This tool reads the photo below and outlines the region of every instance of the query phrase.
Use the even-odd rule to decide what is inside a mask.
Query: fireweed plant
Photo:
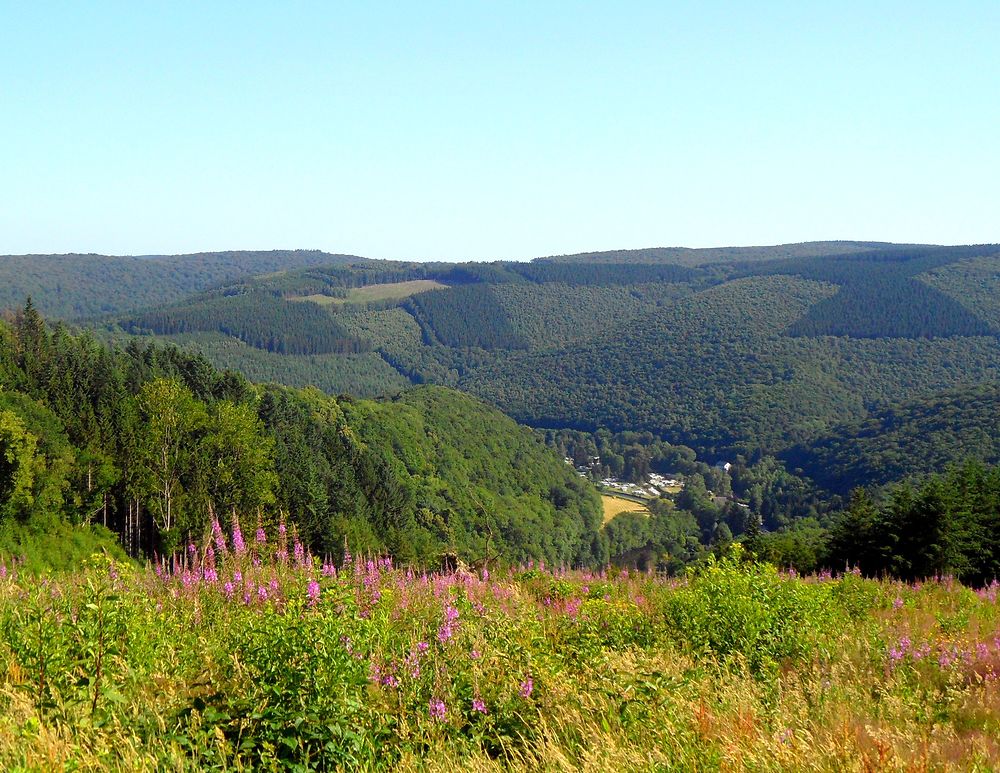
[[[310,556],[292,529],[280,524],[273,539],[259,526],[245,534],[236,520],[227,531],[214,522],[207,539],[144,569],[96,555],[81,572],[43,578],[21,572],[9,558],[0,563],[0,763],[3,769],[159,770],[342,769],[760,770],[993,769],[1000,764],[1000,623],[997,582],[976,592],[946,578],[920,584],[865,580],[852,572],[802,578],[747,560],[739,551],[679,580],[623,571],[570,571],[533,565],[499,571],[430,573],[394,566],[390,558],[343,555],[336,564]]]

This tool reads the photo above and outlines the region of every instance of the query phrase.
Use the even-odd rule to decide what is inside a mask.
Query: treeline
[[[977,462],[970,462],[933,477],[916,488],[904,484],[895,488],[884,502],[878,503],[863,490],[856,490],[849,506],[830,534],[827,561],[833,567],[856,566],[867,575],[886,574],[910,580],[952,575],[973,586],[982,585],[1000,577],[1000,467],[987,467]]]
[[[196,332],[220,332],[237,338],[254,347],[271,352],[294,355],[336,353],[355,353],[370,350],[367,343],[349,335],[330,313],[315,304],[295,302],[257,292],[213,297],[144,313],[122,321],[122,327],[132,333],[152,332],[163,336]]]
[[[658,282],[691,282],[700,275],[695,269],[671,264],[638,264],[562,263],[534,262],[526,263],[508,264],[509,268],[532,282],[539,283],[560,283],[570,285],[625,285]]]
[[[864,338],[918,338],[994,335],[998,332],[954,299],[918,279],[919,274],[969,258],[1000,254],[999,245],[974,245],[957,247],[895,247],[891,249],[765,262],[731,273],[731,277],[785,274],[840,285],[839,293],[812,307],[805,316],[787,329],[790,335],[813,336],[828,335]]]
[[[331,398],[317,391],[253,385],[234,373],[217,371],[203,359],[176,349],[131,342],[122,350],[109,350],[87,336],[72,336],[60,325],[50,331],[30,303],[10,325],[0,324],[0,528],[45,530],[54,523],[101,524],[116,533],[131,554],[169,553],[190,540],[203,538],[213,513],[228,528],[236,515],[250,533],[259,520],[271,528],[282,516],[316,554],[340,555],[346,542],[355,552],[388,552],[408,562],[432,565],[443,551],[469,559],[542,560],[554,563],[598,565],[607,559],[607,545],[599,533],[600,505],[597,495],[524,428],[465,395],[429,387],[384,404]]]

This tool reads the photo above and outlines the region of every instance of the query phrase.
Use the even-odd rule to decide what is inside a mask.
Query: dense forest
[[[263,293],[252,292],[207,298],[187,303],[176,309],[168,308],[144,313],[122,321],[126,330],[136,333],[147,331],[167,336],[195,332],[219,332],[236,338],[256,348],[280,354],[300,355],[304,354],[357,353],[371,348],[366,342],[351,337],[335,318],[315,304],[294,302]]]
[[[689,445],[703,455],[779,453],[900,401],[930,398],[938,392],[999,379],[1000,349],[987,292],[968,298],[969,276],[1000,287],[1000,263],[995,246],[940,247],[830,243],[712,253],[712,259],[681,267],[670,263],[556,262],[465,264],[379,262],[306,268],[221,286],[205,295],[119,319],[118,332],[105,323],[107,336],[151,330],[180,338],[189,331],[229,336],[264,351],[288,355],[287,368],[232,346],[213,345],[202,350],[219,366],[295,384],[318,383],[330,392],[357,391],[365,395],[393,394],[405,383],[438,383],[471,392],[531,426],[652,432],[669,441]],[[410,294],[392,289],[417,280],[433,280],[439,289]],[[386,288],[382,300],[350,301],[357,287]],[[345,356],[307,362],[300,356],[335,353]],[[337,303],[310,302],[329,297]]]
[[[1000,384],[995,382],[936,393],[928,397],[894,404],[874,412],[864,420],[837,426],[809,443],[788,450],[781,456],[789,467],[798,469],[825,489],[845,494],[855,487],[885,484],[924,476],[967,459],[977,459],[990,464],[1000,462]]]
[[[49,529],[58,523],[98,524],[113,531],[131,554],[170,553],[191,539],[200,539],[216,517],[229,529],[238,517],[249,534],[259,523],[271,527],[282,517],[315,554],[341,554],[346,542],[355,552],[388,552],[412,563],[434,563],[443,551],[469,559],[543,560],[556,564],[599,564],[607,559],[597,494],[525,428],[467,396],[428,386],[385,403],[330,398],[317,390],[254,385],[235,373],[217,371],[205,360],[177,349],[132,341],[123,349],[110,350],[87,335],[75,336],[59,325],[50,330],[30,304],[8,324],[0,324],[0,539],[9,551],[21,536]]]

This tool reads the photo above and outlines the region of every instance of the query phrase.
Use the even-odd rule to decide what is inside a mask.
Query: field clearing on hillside
[[[368,285],[356,288],[351,288],[346,298],[340,298],[317,294],[289,298],[289,300],[318,303],[319,305],[336,306],[352,303],[363,303],[384,300],[393,300],[402,299],[413,295],[431,290],[442,289],[448,289],[449,286],[435,280],[411,280],[400,282]]]
[[[648,516],[650,513],[646,506],[635,501],[621,497],[604,494],[601,495],[604,514],[602,523],[606,524],[618,515],[628,512],[635,512]]]

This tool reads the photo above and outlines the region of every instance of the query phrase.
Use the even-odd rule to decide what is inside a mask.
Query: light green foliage
[[[234,511],[246,513],[274,503],[273,489],[279,484],[272,463],[273,439],[266,435],[264,427],[252,405],[220,401],[212,406],[209,413],[209,428],[199,450],[205,457],[208,495],[211,502],[222,512]]]
[[[197,465],[197,438],[207,420],[205,409],[186,386],[176,379],[158,379],[145,384],[137,398],[142,422],[137,451],[140,466],[139,491],[147,500],[154,518],[162,533],[174,538],[179,518],[183,513],[181,501],[185,493],[183,481]]]
[[[831,584],[807,584],[779,575],[776,568],[769,564],[740,564],[739,546],[734,546],[734,555],[717,562],[710,560],[706,568],[691,578],[690,583],[668,596],[664,614],[681,642],[696,651],[706,651],[722,658],[737,658],[756,674],[775,669],[782,661],[805,659],[817,654],[825,635],[838,620],[830,595]]]
[[[17,415],[8,410],[0,410],[0,520],[26,512],[34,502],[33,487],[37,462],[37,439],[28,431]]]

